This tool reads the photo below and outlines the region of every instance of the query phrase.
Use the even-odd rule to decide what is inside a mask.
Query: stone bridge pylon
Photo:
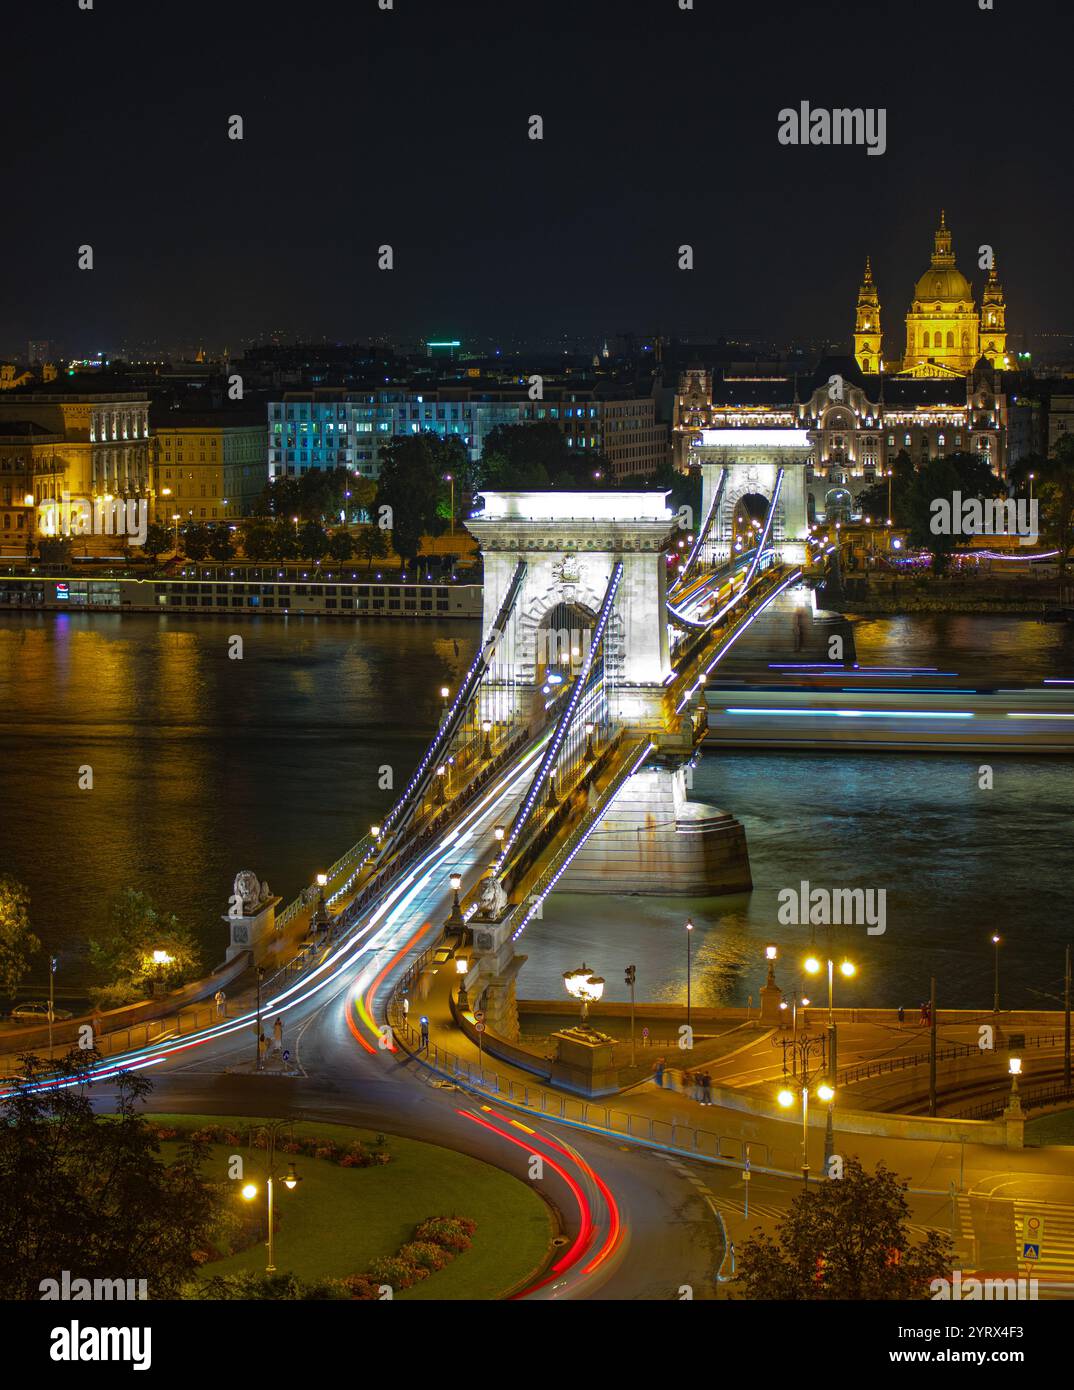
[[[525,577],[496,646],[481,692],[481,720],[493,729],[504,724],[538,726],[564,686],[578,683],[580,704],[572,736],[592,753],[620,736],[648,740],[654,747],[644,766],[624,783],[564,873],[559,886],[569,891],[698,895],[749,890],[751,879],[744,830],[730,814],[689,800],[687,782],[697,755],[693,708],[676,715],[665,695],[674,673],[667,607],[667,558],[683,534],[664,491],[569,491],[483,492],[484,508],[466,524],[478,541],[484,560],[483,630],[486,640],[523,561]],[[582,679],[608,593],[615,593],[601,636],[599,666]]]

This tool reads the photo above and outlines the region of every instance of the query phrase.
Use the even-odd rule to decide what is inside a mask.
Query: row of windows
[[[157,594],[169,594],[189,596],[232,593],[237,594],[258,593],[289,598],[292,592],[297,596],[352,596],[382,598],[403,593],[401,586],[266,583],[214,582],[190,582],[174,581],[169,583],[157,583],[154,587]],[[404,595],[409,600],[416,598],[448,602],[449,590],[445,587],[416,586]]]
[[[406,596],[402,599],[379,599],[363,595],[356,598],[324,599],[324,608],[330,611],[334,610],[403,611],[447,613],[449,606],[446,601],[427,600],[419,600],[414,596]],[[196,598],[173,594],[166,597],[169,606],[232,607],[291,608],[291,600],[282,596],[255,595],[207,596]]]

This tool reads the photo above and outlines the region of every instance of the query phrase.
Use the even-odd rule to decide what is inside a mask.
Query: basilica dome
[[[971,303],[973,299],[973,294],[970,284],[955,265],[937,265],[933,264],[920,278],[916,284],[913,297],[915,301],[924,305],[937,302],[942,304]]]

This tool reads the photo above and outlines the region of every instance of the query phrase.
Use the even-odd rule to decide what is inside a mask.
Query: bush
[[[410,1264],[427,1269],[430,1273],[439,1271],[454,1257],[453,1253],[440,1244],[419,1241],[403,1245],[398,1252],[398,1258]]]
[[[343,1285],[353,1299],[365,1301],[380,1301],[380,1286],[366,1275],[351,1275],[342,1280]]]
[[[413,1265],[398,1256],[378,1257],[370,1266],[369,1277],[378,1284],[387,1284],[397,1290],[406,1289],[428,1276],[429,1270],[423,1267]]]
[[[461,1252],[470,1248],[472,1236],[476,1229],[476,1224],[473,1220],[463,1217],[433,1217],[425,1220],[415,1229],[415,1240],[419,1242],[430,1242],[456,1252]]]

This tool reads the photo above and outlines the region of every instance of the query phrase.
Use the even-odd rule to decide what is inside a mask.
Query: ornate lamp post
[[[588,966],[583,963],[579,968],[563,973],[564,984],[568,994],[581,1001],[581,1019],[584,1026],[588,1022],[589,1003],[599,1001],[604,992],[605,980],[592,972]]]
[[[456,971],[459,978],[459,990],[457,1000],[459,1011],[469,1011],[470,1005],[465,981],[465,977],[469,970],[469,960],[463,956],[457,956],[455,962]]]
[[[492,749],[490,737],[492,726],[492,722],[487,719],[482,721],[481,728],[484,735],[482,749],[482,759],[489,760],[492,756]]]
[[[449,880],[453,891],[453,900],[451,913],[445,925],[448,930],[461,930],[465,928],[465,920],[462,913],[460,899],[460,891],[462,880],[460,873],[452,873]]]
[[[276,1137],[281,1127],[291,1124],[292,1120],[279,1120],[260,1128],[258,1133],[265,1133],[268,1137],[268,1169],[266,1182],[267,1196],[268,1231],[268,1248],[266,1272],[273,1273],[276,1269],[274,1258],[274,1186],[277,1176],[275,1160]],[[281,1180],[288,1190],[293,1191],[301,1179],[295,1171],[295,1165],[292,1161],[288,1167],[288,1172]],[[257,1197],[259,1189],[255,1182],[249,1181],[241,1188],[241,1194],[246,1201],[252,1201]]]

